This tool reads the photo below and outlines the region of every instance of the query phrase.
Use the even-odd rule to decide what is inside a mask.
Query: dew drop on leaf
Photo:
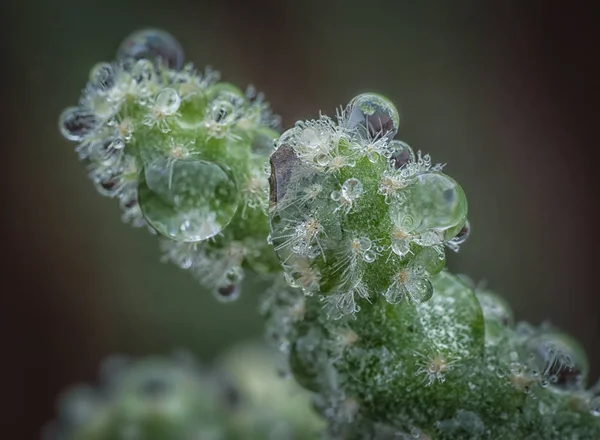
[[[117,52],[117,59],[124,59],[128,58],[139,59],[147,59],[154,62],[160,59],[168,68],[179,70],[183,66],[184,58],[183,49],[177,40],[170,34],[164,31],[156,29],[145,29],[133,33],[122,42]]]
[[[218,234],[230,223],[238,208],[239,196],[236,183],[230,172],[218,164],[204,160],[160,158],[150,163],[145,169],[144,177],[139,187],[139,202],[143,215],[151,226],[160,234],[175,241],[192,242],[202,241]]]
[[[386,98],[380,95],[371,93],[366,93],[357,96],[351,100],[346,109],[346,127],[350,130],[356,130],[360,136],[369,139],[373,139],[385,137],[391,140],[396,134],[399,128],[399,114],[393,103]]]
[[[62,135],[67,139],[73,141],[82,141],[85,137],[94,132],[98,125],[97,117],[92,113],[77,107],[70,107],[63,111],[59,118],[59,127]]]
[[[442,173],[432,172],[418,175],[409,189],[410,193],[409,197],[410,209],[415,222],[414,230],[420,232],[435,230],[454,237],[456,234],[455,230],[462,227],[465,223],[467,214],[467,199],[462,189],[456,181]]]
[[[415,161],[415,156],[414,152],[410,146],[404,142],[397,140],[393,140],[389,143],[389,147],[392,152],[391,157],[392,163],[395,169],[399,169],[407,164]]]

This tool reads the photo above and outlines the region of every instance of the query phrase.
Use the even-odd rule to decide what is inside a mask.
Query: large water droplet
[[[184,58],[183,49],[177,40],[170,34],[164,31],[156,29],[145,29],[133,33],[124,40],[117,51],[117,59],[131,58],[136,59],[147,59],[153,62],[159,60],[170,68],[178,70],[183,66]]]
[[[371,93],[366,93],[357,96],[351,100],[346,109],[346,127],[350,130],[355,130],[363,137],[369,139],[376,139],[384,136],[391,140],[397,133],[399,126],[399,114],[393,103],[383,96]]]
[[[90,112],[77,107],[70,107],[63,111],[59,118],[59,126],[61,133],[66,139],[77,142],[82,141],[87,136],[94,132],[98,125],[97,116]]]
[[[202,160],[190,159],[177,160],[165,158],[161,158],[149,164],[145,170],[145,178],[139,185],[139,204],[148,223],[162,235],[176,241],[193,242],[201,241],[214,236],[223,230],[229,223],[235,214],[238,206],[239,194],[235,180],[229,171],[218,164]]]
[[[430,230],[434,230],[444,234],[452,234],[450,238],[456,235],[455,229],[465,224],[467,213],[467,202],[465,194],[457,182],[442,173],[433,172],[418,175],[409,189],[409,208],[415,221],[414,231],[421,233]]]

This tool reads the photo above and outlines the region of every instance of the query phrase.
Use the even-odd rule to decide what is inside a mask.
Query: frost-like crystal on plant
[[[335,121],[323,115],[317,120],[299,122],[279,138],[276,151],[271,157],[271,239],[292,285],[302,288],[306,294],[319,294],[332,318],[351,315],[359,311],[361,301],[374,301],[380,296],[395,304],[403,299],[415,302],[427,301],[433,293],[429,277],[443,269],[444,244],[456,247],[464,238],[456,238],[466,223],[467,207],[466,197],[458,184],[442,172],[439,165],[432,166],[430,157],[419,152],[416,156],[407,144],[392,139],[399,127],[399,113],[390,101],[380,95],[364,94],[353,99]],[[309,283],[297,281],[311,279]]]
[[[148,226],[162,237],[166,258],[189,270],[205,284],[212,288],[218,298],[235,299],[246,266],[262,273],[277,271],[276,259],[266,243],[269,228],[266,221],[268,184],[264,169],[278,133],[273,129],[277,124],[262,96],[251,87],[246,94],[231,84],[218,82],[218,73],[208,70],[202,75],[190,64],[184,65],[183,51],[175,38],[164,31],[148,29],[131,34],[119,47],[116,61],[99,63],[93,67],[78,106],[66,109],[59,118],[59,126],[64,137],[79,144],[76,149],[80,157],[88,163],[91,178],[101,194],[118,199],[124,211],[123,219],[137,226]]]

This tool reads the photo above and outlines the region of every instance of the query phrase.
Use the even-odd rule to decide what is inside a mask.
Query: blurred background
[[[163,353],[185,346],[207,362],[230,343],[261,333],[262,323],[256,309],[260,289],[249,287],[237,303],[220,305],[184,272],[160,262],[157,244],[150,234],[121,223],[118,203],[97,194],[72,148],[58,133],[57,118],[63,108],[76,103],[92,64],[112,59],[120,41],[134,30],[148,26],[164,28],[180,39],[189,60],[200,66],[209,64],[221,72],[224,79],[240,86],[253,84],[263,91],[286,126],[333,110],[362,91],[382,92],[398,105],[404,122],[397,137],[448,165],[446,171],[463,185],[469,199],[472,237],[448,263],[452,271],[467,273],[510,300],[517,317],[538,324],[547,319],[581,341],[590,356],[592,382],[600,374],[600,297],[597,291],[598,241],[595,155],[598,119],[598,18],[582,2],[456,1],[310,0],[298,1],[104,0],[100,2],[77,0],[0,0],[2,116],[2,150],[7,176],[2,207],[3,251],[0,318],[1,364],[8,394],[4,394],[1,426],[13,432],[12,439],[36,439],[43,423],[55,416],[55,396],[70,383],[94,380],[99,360],[114,352],[134,354]]]

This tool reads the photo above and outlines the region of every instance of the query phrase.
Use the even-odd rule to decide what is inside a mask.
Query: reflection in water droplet
[[[415,221],[415,231],[422,232],[433,230],[450,234],[452,239],[456,234],[455,229],[465,224],[467,212],[467,200],[462,188],[452,179],[444,174],[435,172],[419,174],[409,189],[410,193],[409,199],[411,204],[410,208]]]
[[[239,297],[240,293],[240,289],[238,285],[234,284],[231,284],[219,287],[218,287],[215,292],[217,299],[222,302],[230,302],[234,301]]]
[[[384,136],[391,140],[397,133],[399,126],[399,115],[397,110],[393,103],[386,98],[380,95],[370,93],[366,93],[357,96],[351,100],[346,109],[346,127],[350,130],[356,130],[360,136],[369,139],[376,139]]]
[[[164,31],[156,29],[145,29],[133,33],[122,42],[117,52],[117,59],[131,58],[136,59],[147,59],[153,62],[159,60],[170,68],[178,70],[183,66],[184,57],[183,49],[177,40],[170,34]]]
[[[352,201],[356,200],[363,192],[363,186],[360,180],[353,178],[349,178],[342,184],[341,191],[341,195],[346,199]]]
[[[145,170],[145,178],[139,185],[139,204],[148,223],[162,235],[175,241],[194,242],[201,241],[214,236],[223,230],[229,223],[237,210],[239,199],[237,185],[231,173],[216,163],[192,159],[173,159],[161,158],[149,164]]]
[[[392,152],[391,157],[392,163],[395,169],[399,169],[407,164],[415,161],[415,155],[412,149],[409,145],[404,142],[397,140],[393,140],[389,143],[389,147]]]
[[[78,107],[70,107],[63,111],[59,118],[59,127],[62,134],[66,139],[73,141],[81,141],[95,130],[98,124],[97,118],[93,113],[84,110]]]
[[[533,356],[534,365],[540,370],[540,377],[544,380],[549,381],[553,388],[565,390],[577,390],[583,388],[588,375],[589,367],[585,353],[576,341],[566,335],[559,333],[550,333],[548,334],[542,334],[533,338],[528,341],[527,345]]]

